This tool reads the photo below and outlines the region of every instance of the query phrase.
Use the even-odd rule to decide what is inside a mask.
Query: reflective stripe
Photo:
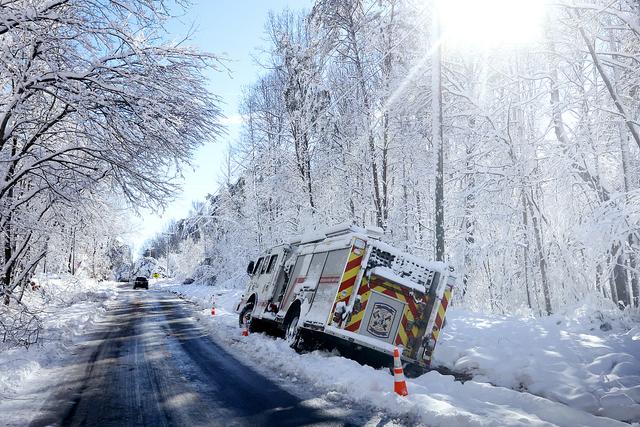
[[[368,300],[371,295],[371,291],[375,291],[400,301],[406,304],[394,343],[401,346],[407,347],[412,340],[419,335],[419,328],[415,325],[409,329],[409,323],[419,319],[421,315],[418,305],[414,302],[414,296],[410,295],[411,290],[389,281],[384,280],[374,275],[371,279],[364,278],[358,292],[360,299],[361,307],[360,311],[352,315],[345,329],[352,332],[358,332],[365,314]],[[418,294],[419,298],[424,296]]]
[[[453,285],[447,284],[442,298],[439,305],[437,315],[434,324],[433,330],[431,336],[432,345],[431,346],[431,353],[435,348],[435,346],[439,337],[440,332],[444,322],[447,307],[449,301],[451,297]],[[428,358],[426,358],[428,363],[430,363],[431,357],[430,353]]]
[[[334,303],[327,322],[329,325],[333,323],[333,317],[338,303],[347,301],[352,294],[357,276],[360,270],[360,266],[362,262],[363,254],[361,250],[352,246],[345,269],[340,280],[340,285],[337,292]]]

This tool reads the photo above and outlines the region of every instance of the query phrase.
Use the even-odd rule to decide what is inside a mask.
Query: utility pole
[[[436,261],[444,261],[445,243],[444,216],[444,157],[442,111],[442,99],[441,62],[442,58],[441,45],[441,38],[439,8],[439,0],[433,0],[432,53],[432,144],[437,153],[436,177],[435,190],[435,217]]]

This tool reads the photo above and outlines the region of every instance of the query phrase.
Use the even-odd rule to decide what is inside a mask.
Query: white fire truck
[[[237,307],[241,326],[280,331],[295,349],[309,342],[331,343],[347,355],[353,353],[364,354],[369,363],[382,366],[388,364],[395,346],[403,348],[402,357],[404,364],[422,370],[429,367],[455,281],[452,268],[441,262],[429,262],[402,252],[380,241],[382,230],[375,228],[364,229],[353,226],[336,226],[313,236],[306,236],[292,242],[273,247],[265,252],[256,260],[249,263],[247,271],[251,280]]]

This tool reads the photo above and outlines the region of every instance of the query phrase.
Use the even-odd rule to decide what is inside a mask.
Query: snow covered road
[[[117,306],[76,351],[76,356],[61,360],[55,377],[41,383],[40,390],[32,390],[32,394],[23,396],[23,417],[14,415],[15,419],[28,419],[27,412],[32,411],[37,401],[30,401],[30,396],[48,395],[38,414],[31,421],[31,426],[60,425],[154,425],[296,425],[313,424],[326,425],[365,424],[369,416],[353,410],[333,407],[317,400],[305,401],[237,360],[222,346],[211,339],[192,316],[191,307],[178,298],[161,291],[135,291],[121,288]]]

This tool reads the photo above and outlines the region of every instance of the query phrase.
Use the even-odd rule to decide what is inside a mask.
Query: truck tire
[[[298,325],[300,317],[297,311],[290,316],[285,325],[285,339],[291,348],[296,350],[299,348],[300,340],[300,333]]]
[[[417,364],[412,363],[408,363],[403,366],[404,372],[407,378],[412,378],[410,379],[417,378],[424,374],[428,371],[427,369]]]
[[[422,375],[429,371],[425,368],[419,365],[412,363],[403,362],[402,364],[405,377],[412,379],[417,378]],[[389,371],[392,376],[394,375],[394,368],[393,364],[389,367]]]
[[[253,309],[253,303],[252,303],[245,305],[245,306],[242,310],[239,315],[239,326],[241,327],[246,326],[248,330],[249,329],[251,324],[251,317]]]

